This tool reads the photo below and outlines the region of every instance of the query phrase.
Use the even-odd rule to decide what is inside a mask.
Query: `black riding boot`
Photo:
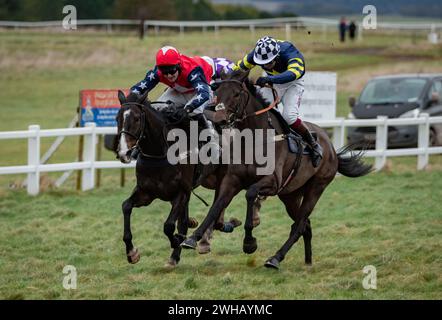
[[[207,143],[215,145],[211,148],[212,152],[214,149],[217,154],[213,156],[219,159],[221,149],[218,143],[217,144],[214,140],[218,135],[211,121],[207,119],[207,117],[202,113],[198,114],[193,117],[194,118],[199,121],[198,122],[199,126],[203,129],[207,129],[210,131],[211,141]]]
[[[310,145],[311,149],[311,153],[312,163],[315,168],[319,166],[320,163],[323,156],[323,152],[322,148],[319,143],[317,143],[308,129],[302,121],[300,124],[295,127],[291,125],[291,128],[301,135],[304,140]]]

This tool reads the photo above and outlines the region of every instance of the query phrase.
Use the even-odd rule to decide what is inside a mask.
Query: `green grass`
[[[86,298],[203,299],[313,299],[374,299],[441,299],[441,179],[442,157],[432,155],[430,171],[415,173],[416,157],[389,160],[388,168],[384,172],[359,179],[338,178],[328,188],[312,215],[314,264],[312,268],[304,267],[302,240],[290,251],[279,272],[265,269],[262,265],[286,240],[291,222],[277,198],[265,202],[262,212],[262,224],[254,231],[260,248],[251,257],[242,253],[242,228],[231,234],[215,234],[211,255],[199,256],[194,252],[185,251],[179,267],[172,271],[162,268],[170,253],[168,242],[162,231],[162,224],[169,210],[168,204],[156,201],[149,208],[135,209],[132,223],[135,243],[143,253],[140,263],[132,266],[126,263],[122,238],[121,202],[128,196],[135,181],[132,170],[128,170],[126,188],[118,189],[119,170],[103,170],[102,188],[85,193],[75,191],[75,174],[59,189],[44,189],[38,197],[29,197],[24,190],[9,190],[9,183],[23,181],[24,175],[0,176],[0,297],[10,299],[82,299]],[[181,37],[169,31],[139,41],[133,33],[125,32],[109,34],[89,31],[60,33],[0,31],[0,105],[2,112],[0,130],[24,130],[31,124],[40,124],[42,129],[66,127],[76,112],[79,90],[87,88],[126,88],[142,78],[147,68],[152,65],[155,52],[161,45],[172,44],[188,55],[226,56],[236,61],[252,47],[257,38],[268,33],[280,38],[285,38],[284,30],[258,30],[254,36],[245,31],[226,29],[218,34],[190,32]],[[323,34],[320,30],[300,30],[292,32],[292,40],[305,53],[308,69],[338,72],[337,116],[346,116],[348,112],[347,99],[350,94],[357,94],[365,82],[373,75],[389,72],[425,70],[441,72],[442,45],[428,46],[424,35],[365,33],[362,42],[340,44],[334,31]],[[26,164],[27,140],[1,140],[0,166]],[[78,138],[68,138],[52,159],[51,163],[73,161],[77,154]],[[76,266],[79,278],[77,290],[67,291],[62,288],[63,267],[69,264]],[[363,266],[376,265],[378,273],[378,289],[370,292],[362,288]],[[227,215],[245,219],[244,197],[242,193],[232,202]],[[201,221],[207,210],[201,203],[192,198],[190,213]],[[54,139],[42,139],[42,155]],[[164,88],[159,86],[150,96],[154,100]],[[211,191],[198,190],[207,199],[212,199]],[[103,159],[113,159],[112,153],[104,152]],[[50,173],[47,177],[54,180],[61,173]],[[252,74],[255,78],[260,70],[256,68]]]
[[[380,173],[353,180],[339,177],[328,188],[311,216],[313,231],[313,267],[304,266],[302,240],[295,245],[282,263],[280,272],[263,268],[263,262],[277,250],[287,238],[291,222],[278,198],[272,198],[264,203],[261,213],[261,225],[254,230],[260,248],[252,255],[242,254],[243,227],[230,234],[215,233],[211,254],[199,255],[194,251],[184,251],[179,266],[172,271],[163,267],[170,253],[168,241],[162,232],[162,224],[169,210],[169,204],[157,201],[147,208],[134,209],[132,217],[132,229],[135,245],[141,249],[142,257],[137,265],[129,265],[126,261],[122,236],[122,224],[121,203],[130,192],[130,188],[119,189],[108,187],[85,193],[53,191],[31,198],[23,192],[5,192],[0,199],[0,222],[2,229],[0,236],[0,272],[0,298],[41,299],[133,299],[332,299],[442,299],[441,257],[442,243],[440,237],[442,230],[441,204],[442,172],[421,172],[416,174],[406,173]],[[62,288],[63,270],[64,265],[74,265],[78,273],[77,289],[69,291]],[[377,290],[363,290],[362,283],[364,276],[362,270],[365,265],[374,265],[377,269]],[[240,194],[229,207],[227,217],[235,216],[243,220],[245,213],[244,194]],[[191,215],[201,220],[207,209],[193,197],[191,204]],[[198,190],[208,200],[211,196],[208,190]]]

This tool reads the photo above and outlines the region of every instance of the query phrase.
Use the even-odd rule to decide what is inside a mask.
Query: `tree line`
[[[63,17],[62,10],[65,5],[72,5],[77,8],[77,19],[142,19],[165,20],[225,20],[271,18],[277,16],[293,16],[293,14],[282,13],[274,15],[264,11],[261,11],[251,6],[242,6],[226,4],[214,4],[207,0],[96,0],[92,1],[88,0],[0,0],[0,20],[40,21],[51,20],[59,20]]]

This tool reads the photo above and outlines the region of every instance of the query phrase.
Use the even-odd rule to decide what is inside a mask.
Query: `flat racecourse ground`
[[[119,170],[110,170],[102,172],[102,187],[86,193],[76,191],[74,174],[59,190],[49,186],[61,173],[44,175],[48,186],[38,197],[29,197],[23,189],[9,189],[9,185],[23,181],[24,176],[0,176],[0,298],[7,299],[134,299],[401,299],[442,299],[442,259],[442,156],[431,156],[429,170],[415,172],[416,158],[393,159],[383,172],[356,179],[338,177],[327,189],[311,216],[313,231],[313,268],[303,265],[303,240],[295,245],[282,263],[280,271],[266,269],[262,265],[287,239],[291,222],[278,198],[268,199],[263,205],[260,226],[253,231],[258,241],[258,251],[252,255],[242,254],[243,227],[230,234],[215,233],[211,254],[199,255],[194,251],[184,251],[179,266],[172,271],[163,267],[170,253],[168,241],[161,230],[170,205],[157,201],[147,208],[135,209],[131,219],[134,242],[141,252],[141,260],[136,266],[126,263],[122,234],[121,202],[128,196],[134,183],[133,170],[127,170],[126,188],[118,188]],[[260,36],[268,33],[284,39],[284,30],[258,30],[254,39],[245,31],[221,30],[220,34],[193,32],[180,37],[170,31],[141,41],[131,32],[109,34],[93,31],[56,33],[2,30],[0,34],[0,131],[26,129],[29,124],[40,124],[42,128],[65,128],[75,113],[80,88],[126,88],[143,77],[147,67],[152,65],[155,51],[162,45],[172,44],[188,55],[201,54],[239,59]],[[372,75],[400,72],[442,72],[442,46],[429,46],[423,34],[365,34],[362,42],[339,44],[335,33],[329,32],[325,38],[322,32],[301,30],[292,33],[292,40],[305,53],[308,69],[338,72],[338,116],[345,116],[348,112],[346,101],[348,95],[357,93]],[[0,166],[25,164],[27,157],[25,140],[1,140]],[[68,138],[51,162],[73,162],[77,151],[77,138]],[[64,265],[74,265],[78,273],[77,289],[68,291],[62,287]],[[243,192],[230,204],[226,216],[245,220],[245,200]],[[377,290],[365,290],[362,286],[365,265],[374,265],[377,269]],[[200,221],[208,210],[194,196],[191,201],[190,213]],[[210,201],[212,192],[200,188],[197,192]],[[45,152],[53,140],[44,138],[41,152]],[[158,87],[151,96],[154,100],[163,89]],[[108,152],[104,152],[103,159],[115,158]]]

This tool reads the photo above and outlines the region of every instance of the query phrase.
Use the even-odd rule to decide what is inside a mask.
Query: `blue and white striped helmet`
[[[265,36],[257,41],[254,52],[253,58],[255,63],[259,65],[263,65],[268,63],[272,61],[276,57],[280,51],[280,47],[278,43],[273,37]]]

